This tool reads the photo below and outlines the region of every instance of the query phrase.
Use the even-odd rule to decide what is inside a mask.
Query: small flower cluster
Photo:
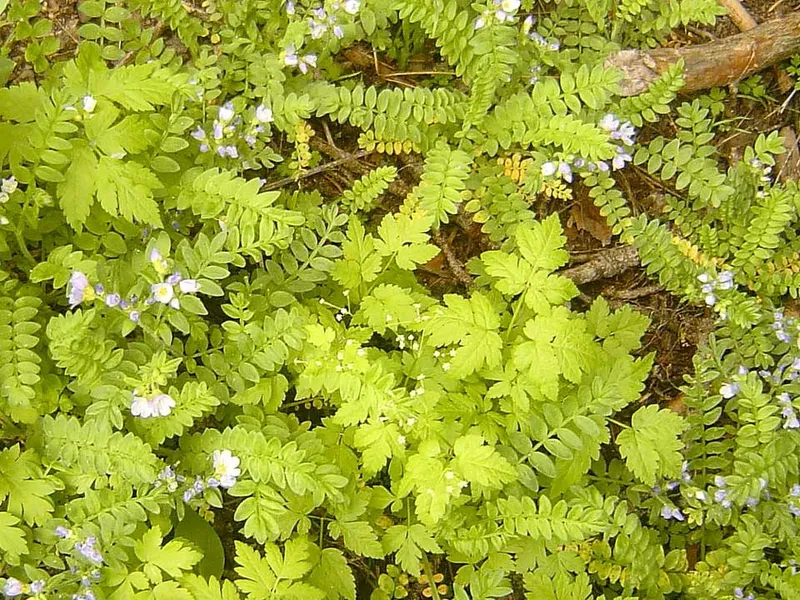
[[[714,502],[719,503],[722,507],[727,509],[731,507],[732,503],[729,497],[729,491],[726,486],[726,481],[724,477],[720,476],[716,476],[714,482],[717,489],[714,493],[713,498]]]
[[[741,391],[741,387],[739,383],[735,381],[731,382],[727,382],[721,385],[719,391],[721,396],[726,399],[730,399],[737,395]],[[740,377],[745,377],[749,371],[744,365],[740,365],[736,374]]]
[[[447,470],[444,474],[445,481],[446,480],[453,483],[446,485],[446,494],[452,494],[456,493],[465,488],[469,485],[467,481],[463,480],[456,480],[456,475],[452,470]]]
[[[110,308],[118,308],[127,313],[131,321],[138,322],[140,317],[140,311],[135,309],[135,305],[139,298],[133,294],[129,299],[124,299],[117,293],[106,293],[103,284],[99,283],[92,285],[87,276],[82,271],[73,271],[68,282],[67,293],[67,297],[70,307],[74,308],[86,301],[91,301],[97,299],[102,299],[105,305]]]
[[[13,577],[9,577],[3,586],[2,591],[3,595],[7,598],[14,598],[23,594],[30,594],[35,595],[44,591],[45,583],[43,580],[35,580],[28,584],[24,583],[18,579]]]
[[[744,600],[755,600],[754,594],[750,593],[746,596],[744,594],[744,590],[740,587],[736,587],[733,592],[734,598]]]
[[[665,487],[668,492],[674,491],[683,483],[690,483],[692,479],[689,470],[689,465],[688,461],[683,461],[682,466],[681,481],[674,480],[667,482]],[[667,520],[673,519],[679,521],[683,521],[686,519],[680,509],[670,504],[665,503],[661,510],[661,517]],[[653,490],[654,494],[659,494],[663,491],[660,486],[654,486]]]
[[[661,517],[667,520],[673,519],[678,521],[682,521],[686,520],[679,508],[665,504],[661,510]]]
[[[225,449],[223,450],[215,450],[212,455],[212,461],[214,472],[212,476],[205,480],[198,476],[193,483],[183,494],[183,501],[188,503],[194,498],[203,492],[206,487],[230,489],[236,482],[236,479],[240,476],[241,472],[239,467],[240,463],[240,459],[231,453],[230,450]]]
[[[93,536],[88,536],[84,542],[76,541],[74,546],[81,556],[95,565],[99,565],[103,564],[103,557],[99,551],[95,546],[98,540]]]
[[[542,48],[551,51],[558,51],[561,46],[558,40],[549,41],[537,32],[532,29],[537,19],[532,15],[528,15],[524,20],[522,26],[522,31],[524,35],[528,36],[530,40],[534,42]]]
[[[130,409],[132,415],[140,418],[163,417],[169,415],[176,404],[174,399],[168,395],[160,392],[152,395],[139,395],[139,391],[134,389],[132,393],[132,397]]]
[[[176,292],[175,286],[178,286],[178,291],[182,294],[194,294],[200,291],[200,283],[193,279],[184,279],[179,272],[173,272],[162,281],[151,285],[151,296],[145,300],[145,305],[149,306],[158,303],[168,305],[177,310],[180,309],[180,299]],[[167,262],[157,249],[152,249],[149,258],[156,271],[163,277],[169,271]]]
[[[632,161],[632,157],[629,148],[633,146],[635,142],[636,130],[630,121],[621,122],[613,113],[608,113],[600,120],[599,125],[601,128],[608,132],[611,139],[622,143],[616,146],[616,154],[611,161],[613,169],[618,170],[624,168],[627,163]],[[599,170],[604,170],[602,166],[598,163]]]
[[[18,189],[18,183],[13,175],[8,178],[3,178],[0,182],[0,204],[6,203],[9,199],[11,194]]]
[[[18,189],[18,183],[13,175],[8,178],[3,178],[0,182],[0,204],[4,204],[8,202],[12,193]],[[9,219],[4,215],[0,215],[0,225],[9,225]]]
[[[779,341],[789,343],[792,341],[792,334],[787,329],[787,327],[793,328],[796,333],[799,328],[796,319],[792,318],[787,319],[783,311],[783,310],[774,310],[774,314],[772,327]]]
[[[493,0],[492,8],[483,12],[483,14],[476,19],[474,25],[474,29],[478,30],[483,28],[493,19],[500,23],[513,22],[516,11],[521,7],[521,0]]]
[[[779,395],[778,403],[781,407],[781,415],[785,420],[783,426],[784,429],[800,429],[800,422],[793,406],[791,396],[785,392]]]
[[[551,177],[556,175],[569,183],[573,182],[573,170],[577,169],[592,172],[596,171],[605,172],[622,169],[627,163],[632,161],[632,155],[629,148],[634,144],[636,130],[629,121],[623,123],[614,115],[610,113],[604,116],[599,123],[600,127],[609,132],[612,139],[622,143],[616,146],[616,154],[611,160],[610,166],[606,161],[592,162],[580,157],[569,156],[557,162],[549,161],[542,164],[541,169],[543,177]]]
[[[733,278],[733,273],[729,270],[721,271],[717,278],[713,278],[709,273],[702,273],[698,276],[698,280],[702,283],[701,290],[705,295],[705,301],[708,306],[714,306],[718,300],[714,292],[718,290],[730,290],[734,288],[735,284]]]
[[[198,125],[191,133],[192,137],[200,143],[199,149],[201,153],[213,151],[223,158],[228,157],[234,159],[241,158],[237,139],[242,139],[251,150],[255,147],[258,135],[265,131],[265,125],[274,120],[272,110],[263,103],[256,107],[252,116],[246,119],[241,115],[237,115],[233,103],[229,101],[219,107],[217,117],[212,124],[210,137],[204,128]]]
[[[755,169],[760,172],[760,183],[765,185],[769,185],[772,181],[771,175],[772,167],[768,165],[764,165],[758,158],[751,159],[749,164]]]
[[[788,504],[788,509],[791,514],[796,517],[800,517],[800,507],[796,506],[792,500]],[[790,495],[792,498],[796,498],[800,497],[800,484],[795,483],[790,490]]]
[[[451,367],[451,362],[447,361],[441,364],[442,368],[445,372],[449,371]],[[454,358],[458,352],[454,349],[451,349],[448,354],[449,358]],[[444,355],[439,350],[435,350],[433,353],[434,358],[438,358]]]
[[[413,398],[415,397],[422,396],[425,392],[423,381],[425,378],[425,374],[421,374],[416,377],[418,383],[416,388],[409,392],[409,397]]]
[[[285,66],[297,66],[302,73],[304,74],[308,73],[310,67],[313,68],[317,66],[317,55],[313,53],[308,53],[302,56],[298,55],[294,44],[289,44],[283,53],[283,58]]]

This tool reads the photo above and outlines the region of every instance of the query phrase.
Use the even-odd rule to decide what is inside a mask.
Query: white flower
[[[151,285],[151,290],[154,300],[163,304],[169,304],[174,297],[174,290],[172,285],[163,282]]]
[[[542,164],[541,169],[543,176],[548,177],[554,175],[557,169],[556,165],[552,162],[549,161]]]
[[[2,179],[2,183],[0,186],[2,192],[9,195],[15,191],[18,187],[18,183],[14,176],[12,176],[7,179]]]
[[[197,280],[191,279],[184,279],[179,282],[179,287],[181,292],[186,294],[197,293],[200,289],[200,284]]]
[[[89,113],[93,112],[97,104],[96,100],[93,96],[89,95],[85,95],[82,100],[82,106],[84,110]]]
[[[214,471],[214,477],[220,482],[220,486],[224,488],[229,488],[233,486],[241,472],[239,468],[240,459],[232,454],[228,449],[224,450],[215,450],[212,455]]]
[[[261,123],[267,123],[273,121],[273,114],[270,108],[265,106],[264,104],[260,104],[256,109],[255,115],[257,120]]]
[[[475,21],[474,26],[474,30],[478,30],[484,27],[486,23],[485,19],[482,17],[478,17]]]
[[[508,13],[512,13],[519,9],[521,4],[521,0],[503,0],[500,4],[502,10]]]
[[[351,15],[356,15],[360,8],[360,0],[345,0],[343,7],[346,12]]]
[[[603,129],[610,132],[618,129],[620,125],[620,121],[616,118],[614,114],[608,113],[603,117],[599,123],[599,126]]]
[[[134,392],[130,408],[132,415],[143,418],[149,418],[154,414],[149,400],[145,397],[139,396]]]
[[[147,418],[160,416],[164,417],[169,415],[176,404],[174,399],[167,394],[161,393],[149,399],[143,396],[139,396],[137,392],[134,391],[130,409],[132,415],[142,418]]]
[[[234,117],[235,113],[233,103],[229,101],[219,108],[218,115],[218,119],[223,123],[227,123]]]
[[[162,393],[152,397],[151,404],[156,415],[161,416],[167,416],[175,406],[175,400],[167,394]]]

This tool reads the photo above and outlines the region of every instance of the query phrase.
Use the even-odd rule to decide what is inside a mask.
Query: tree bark
[[[633,50],[623,50],[607,58],[607,65],[620,69],[624,73],[620,84],[622,96],[636,95],[646,90],[648,86],[665,72],[669,66],[683,58],[685,85],[681,92],[689,92],[732,84],[750,75],[789,57],[800,49],[800,12],[782,18],[769,21],[740,34],[709,43],[681,48],[659,48],[647,51]]]

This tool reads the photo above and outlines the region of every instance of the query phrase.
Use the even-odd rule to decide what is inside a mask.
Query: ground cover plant
[[[691,42],[686,31],[711,32],[726,11],[714,0],[486,0],[205,1],[91,0],[45,6],[31,0],[1,0],[0,123],[0,590],[4,598],[197,600],[368,599],[800,598],[798,519],[800,515],[800,348],[799,184],[784,174],[788,145],[777,130],[797,115],[793,92],[775,91],[769,71],[728,89],[680,97],[684,64],[674,64],[642,93],[627,96],[606,57],[619,50]],[[620,294],[574,274],[576,260],[610,242],[632,246],[642,269]],[[679,312],[694,312],[708,333],[688,341],[684,361],[665,379],[664,315],[635,300],[652,292]],[[781,65],[783,77],[798,76],[800,57]],[[646,275],[652,290],[636,295]]]

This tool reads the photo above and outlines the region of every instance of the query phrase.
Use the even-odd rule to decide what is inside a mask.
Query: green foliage
[[[276,1],[83,0],[77,45],[56,56],[58,37],[36,3],[10,0],[4,18],[8,35],[0,59],[0,136],[0,589],[19,581],[25,597],[198,600],[355,599],[363,581],[375,599],[433,593],[435,567],[454,598],[728,598],[739,588],[767,598],[796,597],[798,451],[795,397],[797,323],[780,298],[799,295],[798,185],[773,182],[768,171],[782,150],[777,134],[763,134],[725,171],[715,142],[722,112],[719,92],[677,106],[674,137],[657,124],[684,83],[679,63],[641,94],[620,99],[620,75],[604,59],[621,46],[652,47],[679,25],[712,23],[721,10],[715,0],[559,0],[547,3],[355,0],[318,6]],[[707,345],[699,349],[683,390],[684,416],[654,404],[648,377],[655,355],[642,347],[649,320],[631,308],[590,297],[562,272],[571,259],[557,199],[590,198],[620,240],[633,243],[648,274],[686,301],[711,305],[720,319]],[[642,175],[665,189],[660,216],[645,199],[630,205],[629,180]],[[473,281],[460,291],[437,275],[464,254]],[[755,79],[745,92],[766,99]],[[474,235],[450,245],[459,227]]]

